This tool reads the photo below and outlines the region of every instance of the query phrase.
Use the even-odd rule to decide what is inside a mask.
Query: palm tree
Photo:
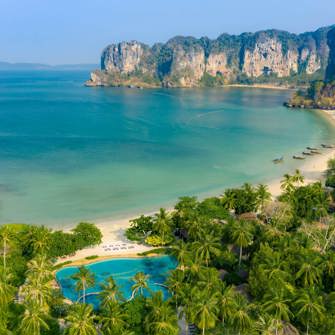
[[[149,288],[148,283],[149,275],[147,275],[142,272],[139,272],[135,274],[135,275],[132,279],[134,283],[134,284],[131,289],[132,289],[132,295],[130,299],[128,300],[132,300],[138,292],[139,293],[142,295],[143,295],[143,290],[146,289],[148,290]]]
[[[157,335],[178,335],[179,331],[178,325],[177,322],[177,317],[175,311],[170,308],[167,304],[164,304],[162,308],[161,309],[159,318],[156,320],[151,322],[148,327],[152,332],[152,334]]]
[[[322,296],[318,295],[313,291],[302,291],[296,300],[294,304],[297,309],[296,317],[306,326],[306,334],[308,335],[309,331],[310,323],[319,322],[323,319],[326,310],[324,306]]]
[[[275,319],[280,320],[286,321],[288,322],[293,314],[290,310],[289,306],[290,300],[284,297],[282,293],[277,293],[277,292],[273,295],[269,294],[269,293],[264,296],[265,303],[262,305],[264,311],[269,314],[274,316]]]
[[[47,311],[49,307],[48,304],[51,299],[52,292],[51,291],[51,286],[49,281],[43,281],[39,275],[34,273],[27,277],[26,283],[22,287],[21,293],[24,297],[26,304],[34,303],[38,306],[45,311]]]
[[[94,324],[94,319],[95,317],[93,313],[93,308],[91,305],[83,304],[75,304],[71,309],[65,320],[69,323],[66,334],[71,335],[97,335],[97,331]]]
[[[224,194],[221,200],[223,204],[224,207],[229,210],[235,209],[236,203],[236,193],[231,189],[227,189],[224,193]]]
[[[117,303],[122,300],[122,295],[115,282],[112,276],[111,276],[107,279],[106,283],[104,283],[100,285],[102,290],[99,294],[100,299],[101,297],[101,302],[100,306],[104,308],[105,307],[111,302],[113,303]]]
[[[196,250],[196,256],[199,260],[204,261],[208,268],[209,262],[211,260],[212,256],[219,256],[221,252],[221,243],[220,238],[215,236],[212,234],[206,234],[202,240],[194,243],[194,247]]]
[[[192,282],[194,279],[195,278],[199,278],[200,273],[203,271],[204,271],[205,267],[200,263],[198,259],[194,259],[196,260],[190,260],[188,263],[186,270],[187,270],[186,275],[187,273],[187,278],[188,282]]]
[[[205,225],[197,218],[197,219],[192,220],[192,222],[190,222],[188,227],[187,229],[190,239],[193,240],[198,241],[196,240],[201,240],[206,233]]]
[[[221,321],[223,326],[230,319],[231,319],[234,313],[236,308],[235,299],[235,294],[236,294],[233,287],[228,285],[228,288],[224,282],[221,283],[221,288],[219,298],[219,304]]]
[[[161,208],[160,209],[159,213],[155,214],[154,223],[154,228],[157,233],[161,236],[163,242],[166,241],[166,237],[170,232],[171,234],[171,220],[170,216],[166,211],[165,209]]]
[[[241,263],[243,251],[243,247],[246,247],[252,244],[253,237],[250,224],[245,221],[239,221],[234,223],[231,227],[230,235],[233,242],[235,244],[240,247],[239,258],[239,266],[241,266]]]
[[[2,249],[3,261],[3,265],[5,272],[6,270],[6,263],[7,251],[9,244],[11,240],[12,234],[10,229],[8,225],[5,225],[1,228],[0,233],[0,240],[2,241],[3,251]]]
[[[198,283],[197,283],[200,288],[209,292],[217,291],[217,290],[220,286],[220,282],[219,273],[217,269],[213,268],[205,268],[204,270],[199,272],[199,279]]]
[[[182,294],[182,290],[184,286],[183,281],[184,283],[185,276],[184,272],[182,270],[177,269],[173,270],[167,280],[167,285],[169,289],[169,290],[172,294],[175,301],[176,309],[177,309],[178,304],[180,295]]]
[[[310,263],[303,263],[300,268],[299,270],[296,274],[296,279],[301,279],[304,287],[313,287],[313,286],[321,281],[322,272],[321,269],[314,265]]]
[[[209,296],[208,297],[208,292],[199,292],[195,299],[195,304],[191,307],[193,310],[193,322],[202,330],[202,334],[204,335],[207,329],[211,329],[215,327],[219,312],[219,308],[218,303],[219,302],[217,293]]]
[[[41,254],[45,254],[48,250],[50,245],[50,237],[51,239],[50,229],[47,228],[43,226],[39,227],[34,227],[33,226],[32,231],[33,251],[35,255]]]
[[[288,267],[287,262],[281,258],[281,254],[272,250],[269,246],[261,246],[262,254],[263,252],[262,263],[258,266],[258,270],[259,275],[263,275],[267,283],[271,287],[276,287],[277,291],[288,292],[292,293],[294,289],[293,285],[290,283],[291,279],[291,274],[286,271]]]
[[[71,276],[71,278],[77,281],[76,288],[77,292],[82,292],[82,296],[79,296],[78,300],[79,302],[82,298],[84,305],[85,303],[86,299],[86,289],[95,285],[95,278],[93,273],[84,266],[80,266],[82,267],[79,267],[78,272]]]
[[[260,207],[261,211],[263,211],[265,203],[270,200],[271,200],[271,194],[268,190],[268,186],[263,184],[259,184],[256,191],[257,193],[257,200],[258,204]]]
[[[120,307],[117,302],[115,302],[109,301],[104,307],[102,311],[102,315],[100,316],[99,320],[101,323],[101,328],[102,330],[104,335],[109,335],[120,334],[125,329],[127,324],[126,323],[125,319],[126,315],[124,314],[120,308]]]
[[[251,318],[249,314],[249,309],[250,309],[245,298],[240,294],[236,294],[236,298],[235,301],[236,305],[236,309],[233,315],[232,316],[232,323],[234,327],[238,332],[239,335],[243,332],[244,332],[251,328],[252,324],[252,322]]]
[[[179,331],[177,321],[177,316],[175,311],[170,307],[168,303],[163,301],[163,295],[161,291],[154,293],[147,301],[147,305],[149,310],[145,318],[145,327],[148,333],[155,335],[177,335]]]
[[[283,322],[269,315],[265,314],[266,315],[260,315],[255,323],[253,328],[254,328],[257,333],[257,334],[268,335],[278,335],[278,332],[282,330],[283,328]]]
[[[295,173],[292,177],[293,184],[294,183],[299,185],[297,186],[302,186],[300,185],[304,183],[304,177],[301,173],[299,169],[297,169],[296,168]]]
[[[3,335],[10,335],[13,333],[8,329],[9,319],[9,315],[8,306],[1,306],[0,311],[0,334]]]
[[[5,308],[10,302],[14,298],[15,288],[10,283],[12,276],[8,271],[8,267],[6,271],[4,267],[3,267],[1,268],[0,269],[0,310]]]
[[[28,276],[33,274],[37,276],[41,281],[47,281],[51,279],[52,277],[52,264],[48,258],[44,255],[37,255],[36,257],[31,260],[28,264],[28,268],[27,273]]]
[[[283,178],[280,183],[281,183],[281,189],[287,193],[291,193],[294,189],[294,181],[292,176],[288,174],[284,174]]]
[[[180,241],[179,241],[171,247],[171,254],[177,259],[178,263],[178,266],[183,272],[185,268],[185,265],[190,256],[190,253],[187,247],[186,242],[185,244],[182,240]]]
[[[43,310],[41,310],[40,306],[33,302],[28,303],[30,304],[24,305],[25,309],[19,328],[20,334],[25,335],[40,335],[42,330],[43,329],[48,330],[49,328],[48,324],[44,320],[46,315],[45,314]]]

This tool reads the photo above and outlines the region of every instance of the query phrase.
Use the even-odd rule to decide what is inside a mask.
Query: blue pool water
[[[170,271],[174,269],[177,263],[175,259],[169,256],[161,256],[159,257],[129,258],[115,259],[93,263],[86,266],[95,276],[95,285],[87,290],[87,293],[92,292],[98,292],[101,290],[100,285],[106,281],[108,277],[112,276],[120,289],[125,299],[129,299],[131,296],[131,288],[134,283],[131,278],[138,272],[143,272],[149,275],[149,284],[150,290],[154,292],[159,290],[163,292],[165,299],[168,295],[168,291],[158,284],[164,284]],[[81,293],[75,290],[76,281],[71,278],[72,275],[78,271],[78,267],[69,267],[59,270],[56,274],[56,278],[60,286],[64,296],[74,302],[77,301],[80,294]],[[98,306],[99,302],[97,295],[91,295],[86,298],[86,303],[91,303],[96,307]],[[144,295],[148,295],[150,292],[144,292]]]

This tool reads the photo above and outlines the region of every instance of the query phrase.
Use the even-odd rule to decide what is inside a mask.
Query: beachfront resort
[[[163,210],[151,215],[143,215],[130,222],[121,241],[103,242],[106,237],[98,227],[90,223],[80,223],[70,231],[56,231],[42,226],[20,225],[3,225],[0,230],[2,253],[0,285],[0,317],[2,330],[13,328],[18,314],[22,315],[19,325],[20,334],[137,334],[252,334],[331,334],[335,326],[335,279],[334,272],[335,222],[333,216],[335,197],[335,160],[330,160],[323,181],[306,182],[300,171],[285,175],[280,182],[281,195],[272,196],[267,186],[246,184],[239,188],[226,189],[221,196],[198,200],[194,197],[181,197],[172,210]],[[100,255],[94,253],[101,249]]]
[[[0,335],[335,335],[335,0],[312,1],[300,0],[205,1],[61,0],[0,0],[0,275]]]

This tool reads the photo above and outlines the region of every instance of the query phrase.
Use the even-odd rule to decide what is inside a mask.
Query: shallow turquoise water
[[[86,266],[95,276],[95,285],[87,290],[87,293],[98,292],[102,291],[100,285],[105,282],[108,277],[112,276],[121,291],[124,298],[129,299],[132,293],[131,288],[134,283],[131,278],[138,272],[143,272],[149,275],[148,285],[151,291],[162,291],[166,298],[168,295],[168,291],[158,284],[164,284],[170,271],[176,267],[176,261],[172,258],[168,256],[161,256],[159,257],[137,258],[125,258],[115,259],[93,263]],[[61,288],[63,295],[67,298],[75,302],[82,293],[75,290],[76,282],[70,277],[79,270],[77,267],[69,267],[59,270],[56,274],[56,278]],[[86,300],[87,303],[91,303],[98,307],[99,301],[97,295],[89,295]],[[144,295],[148,295],[149,291],[144,290]]]
[[[281,106],[291,93],[285,91],[254,89],[173,89],[142,90],[99,88],[86,88],[82,84],[89,74],[82,72],[1,72],[0,77],[0,223],[11,222],[41,223],[60,227],[81,221],[124,216],[130,213],[138,214],[173,203],[179,196],[218,193],[228,186],[234,186],[247,182],[265,182],[278,177],[294,168],[298,163],[289,158],[308,145],[314,146],[323,142],[334,141],[334,131],[327,121],[314,112],[289,110]],[[285,165],[273,165],[272,159],[282,155],[286,156]]]

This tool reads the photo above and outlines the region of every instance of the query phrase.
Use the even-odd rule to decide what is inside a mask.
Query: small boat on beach
[[[272,162],[275,164],[283,163],[284,159],[283,155],[282,157],[274,159]]]
[[[318,150],[318,148],[308,147],[305,148],[312,151],[313,150]]]
[[[310,153],[313,154],[321,154],[321,152],[317,150],[311,150]]]
[[[293,155],[293,159],[300,160],[304,160],[305,158],[305,157]]]
[[[334,148],[334,146],[332,145],[322,144],[320,145],[324,148]]]
[[[303,155],[308,156],[312,156],[312,153],[310,152],[302,152]]]

